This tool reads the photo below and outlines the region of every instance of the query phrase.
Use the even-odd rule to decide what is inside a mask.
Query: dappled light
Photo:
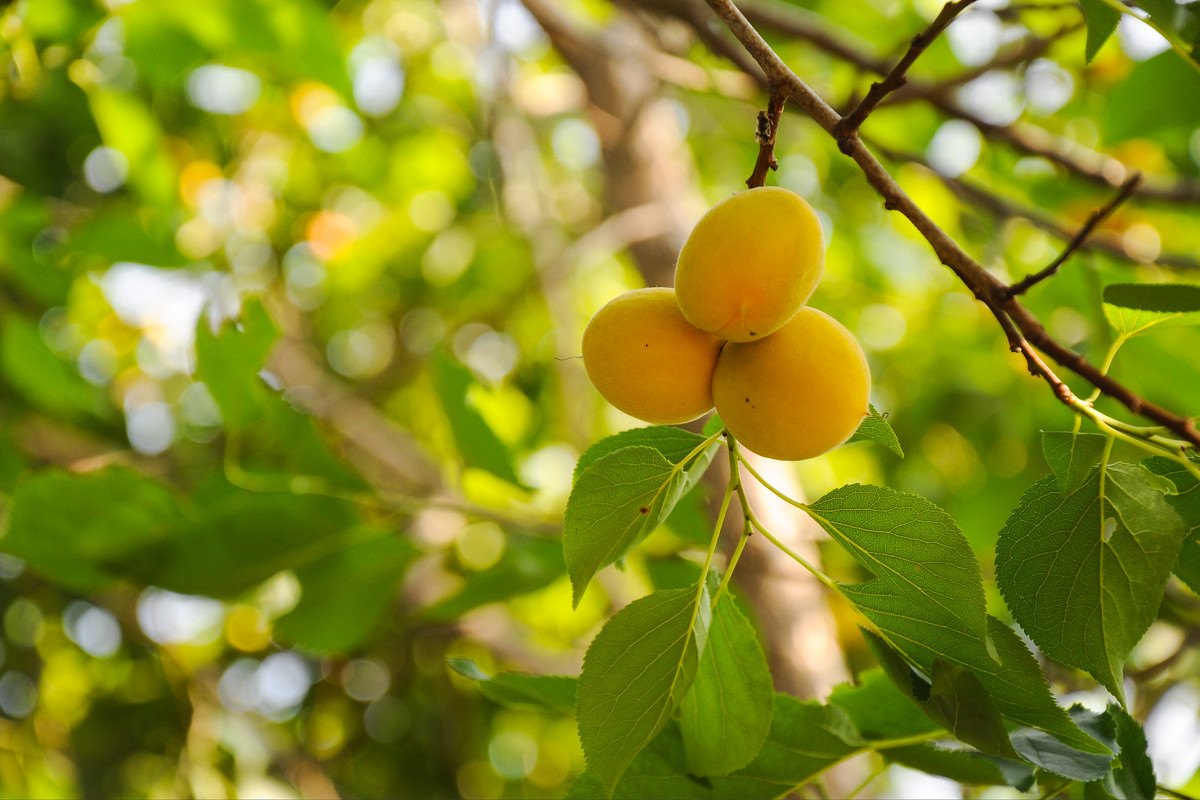
[[[1200,796],[1200,466],[1200,224],[1200,4],[1151,0],[888,0],[198,0],[16,0],[0,9],[0,797],[872,797],[1023,798]],[[601,325],[613,298],[652,296],[672,326],[639,338],[645,317]],[[710,230],[710,209],[743,208]],[[745,198],[786,198],[783,213]]]

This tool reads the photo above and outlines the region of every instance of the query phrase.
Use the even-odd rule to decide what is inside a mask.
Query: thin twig
[[[775,142],[782,112],[787,100],[787,92],[778,86],[772,86],[767,110],[759,112],[756,135],[760,148],[753,171],[746,183],[749,188],[763,187],[768,171],[777,169],[778,163],[774,153]]]
[[[948,116],[972,123],[990,138],[995,137],[1028,154],[1044,158],[1091,182],[1117,189],[1133,170],[1116,158],[1094,151],[1066,138],[1021,121],[1006,126],[990,123],[960,106],[948,90],[958,85],[961,77],[979,77],[972,70],[941,84],[913,81],[886,99],[885,105],[911,99],[925,99]],[[846,31],[831,26],[802,9],[743,0],[737,4],[749,22],[805,42],[828,54],[868,72],[884,77],[891,67],[886,60],[869,52],[869,46]],[[765,79],[745,50],[731,46],[730,41],[713,30],[699,0],[635,0],[637,5],[676,17],[689,25],[711,51],[731,60],[747,74],[765,83]],[[1138,198],[1170,203],[1192,203],[1200,201],[1200,183],[1187,180],[1171,180],[1151,175],[1134,192]],[[998,55],[990,68],[1005,69],[1041,55],[1047,46],[1074,27],[1069,27],[1048,37],[1029,43],[1014,53]]]
[[[907,81],[907,71],[933,40],[966,8],[976,0],[955,0],[944,5],[935,20],[921,33],[914,37],[908,50],[905,54],[880,82],[873,83],[868,93],[854,109],[840,121],[834,134],[839,138],[855,134],[870,113],[888,94],[904,85]]]
[[[889,161],[920,164],[936,174],[939,180],[959,198],[1003,218],[1020,218],[1064,241],[1069,241],[1076,235],[1065,223],[1033,207],[1022,205],[1001,196],[994,191],[968,182],[961,178],[954,178],[938,173],[922,158],[916,154],[900,152],[868,139],[869,146]],[[1081,245],[1081,249],[1098,251],[1137,264],[1145,263],[1126,250],[1119,236],[1097,230]],[[1155,265],[1183,271],[1200,271],[1200,262],[1191,257],[1177,253],[1163,253],[1154,258]],[[1136,189],[1131,196],[1144,197]]]
[[[1059,256],[1042,270],[1028,275],[1020,281],[1008,287],[1005,295],[1010,298],[1021,295],[1038,283],[1050,277],[1054,276],[1071,255],[1083,245],[1097,226],[1113,213],[1115,209],[1128,199],[1142,179],[1141,172],[1135,172],[1121,187],[1119,192],[1104,206],[1095,210]]]

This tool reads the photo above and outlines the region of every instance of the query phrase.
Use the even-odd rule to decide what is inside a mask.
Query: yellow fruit
[[[691,325],[731,341],[751,341],[762,339],[782,327],[808,299],[818,283],[823,269],[824,248],[819,219],[807,202],[790,191],[776,187],[760,187],[738,193],[715,205],[697,224],[682,248],[676,267],[675,286],[681,310]]]
[[[615,298],[597,312],[586,326],[582,342],[583,361],[591,382],[606,400],[625,413],[651,423],[674,424],[695,419],[712,408],[711,378],[723,341],[688,324],[680,312],[673,289],[657,287],[630,291]]]
[[[748,449],[760,455],[778,460],[802,460],[818,456],[848,439],[868,412],[870,375],[865,356],[851,333],[833,318],[815,308],[804,307],[777,333],[756,342],[726,344],[721,354],[713,378],[713,393],[716,409],[732,435]]]

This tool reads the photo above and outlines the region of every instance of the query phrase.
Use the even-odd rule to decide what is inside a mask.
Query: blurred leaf
[[[886,418],[877,411],[874,406],[870,405],[868,415],[862,421],[853,435],[846,442],[873,441],[888,449],[902,459],[904,454],[897,437]]]
[[[25,560],[34,571],[67,590],[88,594],[112,585],[117,577],[108,565],[165,542],[183,519],[173,494],[166,487],[126,469],[112,468],[80,475],[53,468],[33,473],[18,483],[12,495],[8,531],[0,540],[0,551]]]
[[[1085,52],[1085,61],[1090,64],[1102,46],[1116,30],[1122,13],[1101,0],[1080,0],[1087,25],[1087,38]]]
[[[255,586],[284,569],[294,569],[327,559],[345,545],[345,534],[358,520],[353,506],[345,501],[321,496],[256,493],[232,488],[192,502],[187,521],[179,525],[165,545],[142,553],[125,563],[130,572],[148,583],[176,592],[228,598]]]
[[[601,780],[609,795],[635,756],[661,731],[695,678],[699,651],[703,647],[709,619],[707,590],[690,587],[679,590],[662,590],[632,602],[607,621],[588,648],[578,686],[577,719],[579,734],[588,766]]]
[[[1163,457],[1152,457],[1141,462],[1152,472],[1168,479],[1175,485],[1177,493],[1164,498],[1182,519],[1187,531],[1173,572],[1196,593],[1200,595],[1200,482],[1182,464]]]
[[[277,620],[274,627],[277,634],[307,650],[324,653],[352,653],[365,642],[394,603],[404,571],[418,552],[412,543],[390,531],[365,529],[363,533],[367,538],[351,542],[343,549],[294,569],[303,593],[296,607]]]
[[[770,730],[774,696],[773,682],[763,651],[753,627],[738,609],[732,597],[727,593],[721,596],[713,611],[706,642],[692,687],[684,697],[681,709],[681,727],[687,763],[691,774],[701,776],[722,775],[743,767],[758,754]]]
[[[1080,706],[1073,706],[1069,711],[1072,720],[1092,737],[1110,749],[1113,755],[1100,755],[1075,749],[1041,731],[1030,728],[1021,728],[1012,732],[1011,739],[1014,747],[1022,757],[1042,769],[1068,779],[1079,781],[1093,781],[1107,775],[1116,755],[1120,752],[1114,735],[1114,725],[1109,718],[1093,713]]]
[[[1087,478],[1102,457],[1107,439],[1104,435],[1053,431],[1042,433],[1042,446],[1045,457],[1057,480],[1057,484],[1060,492],[1068,493],[1078,488]]]
[[[1189,129],[1200,125],[1200,85],[1195,68],[1173,50],[1169,50],[1135,65],[1127,77],[1110,92],[1100,118],[1105,142],[1110,144],[1137,137],[1153,137],[1167,130],[1180,128]]]
[[[479,682],[480,691],[487,698],[505,707],[520,710],[532,708],[556,714],[573,715],[576,707],[576,697],[577,679],[564,676],[536,675],[508,672],[488,676],[470,659],[450,658],[446,660],[450,667],[463,676]]]
[[[44,343],[36,323],[14,313],[10,313],[4,317],[0,333],[0,364],[5,382],[23,396],[29,403],[54,416],[71,420],[109,415],[102,412],[111,412],[100,390],[86,382],[75,367],[62,359]]]
[[[470,370],[453,359],[442,350],[437,350],[432,357],[432,372],[435,387],[447,417],[456,444],[466,466],[482,469],[517,486],[523,486],[515,471],[511,453],[486,423],[477,410],[468,404],[468,391],[475,381]]]
[[[84,257],[98,258],[106,267],[113,262],[128,261],[161,267],[183,267],[187,262],[175,246],[175,232],[166,215],[155,210],[128,204],[114,202],[74,228],[63,249],[75,255],[77,259]]]
[[[557,540],[507,533],[505,551],[498,562],[488,569],[468,574],[461,590],[424,610],[423,615],[432,620],[450,621],[477,607],[530,593],[549,585],[566,571],[560,544]]]
[[[261,416],[271,394],[259,376],[264,367],[266,358],[278,337],[278,330],[260,302],[245,304],[237,321],[226,324],[215,334],[202,314],[196,330],[196,378],[204,382],[220,409],[225,429],[232,432],[240,431]]]
[[[177,178],[172,163],[164,151],[163,132],[158,121],[151,111],[133,94],[96,89],[89,96],[92,112],[105,144],[121,151],[129,161],[129,183],[140,190],[140,194],[147,203],[162,208],[171,207],[174,201]]]
[[[1167,579],[1179,553],[1185,531],[1181,520],[1135,465],[1117,463],[1095,471],[1077,489],[1063,495],[1052,478],[1044,478],[1027,491],[998,536],[995,578],[1008,606],[1024,631],[1047,655],[1064,664],[1086,670],[1117,698],[1123,698],[1123,664],[1130,651],[1155,619]]]

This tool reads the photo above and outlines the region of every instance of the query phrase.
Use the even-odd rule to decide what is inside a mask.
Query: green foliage
[[[467,659],[449,658],[448,665],[462,676],[477,681],[482,694],[491,700],[509,708],[534,708],[552,713],[571,714],[575,710],[577,680],[566,676],[531,675],[516,673],[504,673],[488,676],[474,662]]]
[[[1069,494],[1079,488],[1093,472],[1095,467],[1101,460],[1106,450],[1107,437],[1097,434],[1083,434],[1075,432],[1043,432],[1042,437],[1042,448],[1047,462],[1055,476],[1059,492]]]
[[[1162,457],[1153,457],[1143,462],[1150,472],[1168,479],[1176,489],[1165,497],[1166,501],[1178,514],[1187,529],[1174,570],[1175,574],[1195,592],[1200,593],[1200,481],[1185,466]]]
[[[1087,36],[1085,58],[1088,63],[1092,62],[1103,45],[1116,30],[1122,13],[1101,0],[1082,0],[1081,4],[1087,25]]]
[[[1200,311],[1200,287],[1186,284],[1112,284],[1105,287],[1103,295],[1105,314],[1115,329],[1124,336],[1129,337],[1140,335],[1153,327],[1168,323],[1180,324],[1197,321],[1197,317],[1191,316]]]
[[[610,619],[588,648],[577,692],[577,715],[580,738],[590,769],[598,776],[608,796],[637,754],[658,734],[694,681],[710,619],[707,592],[690,588],[660,591],[631,603]]]
[[[301,597],[296,606],[276,622],[276,630],[284,638],[307,650],[322,653],[352,653],[367,642],[394,601],[400,578],[416,554],[412,544],[387,530],[365,528],[351,536],[341,549],[297,567],[294,571],[301,588]]]
[[[114,569],[120,562],[162,545],[170,536],[170,531],[185,522],[173,494],[164,486],[125,469],[115,468],[81,475],[55,469],[38,472],[22,480],[11,494],[7,531],[1,541],[5,553],[25,560],[37,573],[73,591],[84,593],[110,587],[116,580]],[[71,504],[63,505],[63,497],[71,497]]]
[[[1196,67],[1182,58],[1175,51],[1167,51],[1137,65],[1126,79],[1113,92],[1103,125],[1106,141],[1118,142],[1139,136],[1154,136],[1171,130],[1194,127],[1200,120],[1200,84],[1196,80]],[[1122,109],[1123,113],[1118,113],[1114,109]]]
[[[756,634],[729,594],[723,594],[715,605],[694,681],[680,706],[680,726],[689,773],[698,776],[722,775],[746,766],[760,751],[771,727],[774,693],[770,672]]]
[[[705,441],[697,436],[692,449],[682,451],[678,436],[650,433],[620,439],[622,445],[632,441],[647,443],[619,447],[601,455],[594,453],[596,460],[580,473],[571,493],[564,519],[563,542],[564,555],[574,588],[574,601],[577,606],[588,584],[599,569],[618,560],[666,519],[682,496],[693,486],[715,455],[716,445],[709,446],[686,463],[682,460]]]
[[[671,3],[588,3],[526,5],[372,0],[216,0],[200,3],[28,0],[0,8],[0,651],[0,772],[4,796],[365,796],[761,798],[846,792],[879,768],[863,797],[900,789],[897,764],[968,785],[1077,797],[1148,798],[1158,789],[1141,720],[1175,682],[1193,681],[1200,560],[1200,461],[1165,428],[1151,426],[1046,358],[1079,400],[1070,408],[1026,374],[985,311],[806,115],[784,115],[768,180],[804,195],[830,233],[826,278],[812,299],[863,339],[877,404],[847,446],[789,470],[802,489],[788,515],[760,505],[749,469],[724,447],[722,420],[631,429],[588,388],[576,354],[586,315],[621,291],[662,281],[694,212],[742,187],[756,156],[753,82]],[[1052,336],[1149,401],[1194,420],[1200,375],[1197,190],[1200,173],[1200,3],[1083,1],[975,9],[1002,41],[989,63],[961,28],[935,38],[861,132],[906,195],[992,275],[1035,273],[1135,170],[1145,177],[1059,271],[1020,300]],[[920,4],[766,2],[754,22],[795,72],[843,113],[879,79],[936,11]],[[801,613],[828,617],[833,668],[853,676],[822,703],[774,691],[798,638],[780,620]],[[753,562],[792,556],[827,592],[803,610],[777,602],[791,576],[748,583]],[[1113,34],[1122,14],[1144,12],[1173,49],[1139,62]],[[1117,695],[1132,680],[1138,693],[1098,714],[1059,702],[1100,685]],[[954,132],[983,137],[976,159],[948,166],[944,141]],[[138,267],[133,285],[114,287],[116,264]],[[805,531],[771,530],[813,518],[817,547]],[[708,467],[728,455],[729,483]]]
[[[1182,521],[1136,465],[1113,464],[1094,469],[1088,479],[1068,493],[1060,492],[1054,479],[1043,479],[1028,490],[1001,532],[996,563],[997,582],[1016,620],[1039,647],[1055,660],[1086,670],[1118,699],[1124,696],[1120,669],[1133,647],[1155,619],[1168,575],[1176,562],[1184,536]]]
[[[848,441],[848,443],[867,440],[876,442],[903,459],[904,453],[894,431],[888,422],[886,416],[879,413],[874,406],[869,405],[869,415],[863,419],[858,428]]]

